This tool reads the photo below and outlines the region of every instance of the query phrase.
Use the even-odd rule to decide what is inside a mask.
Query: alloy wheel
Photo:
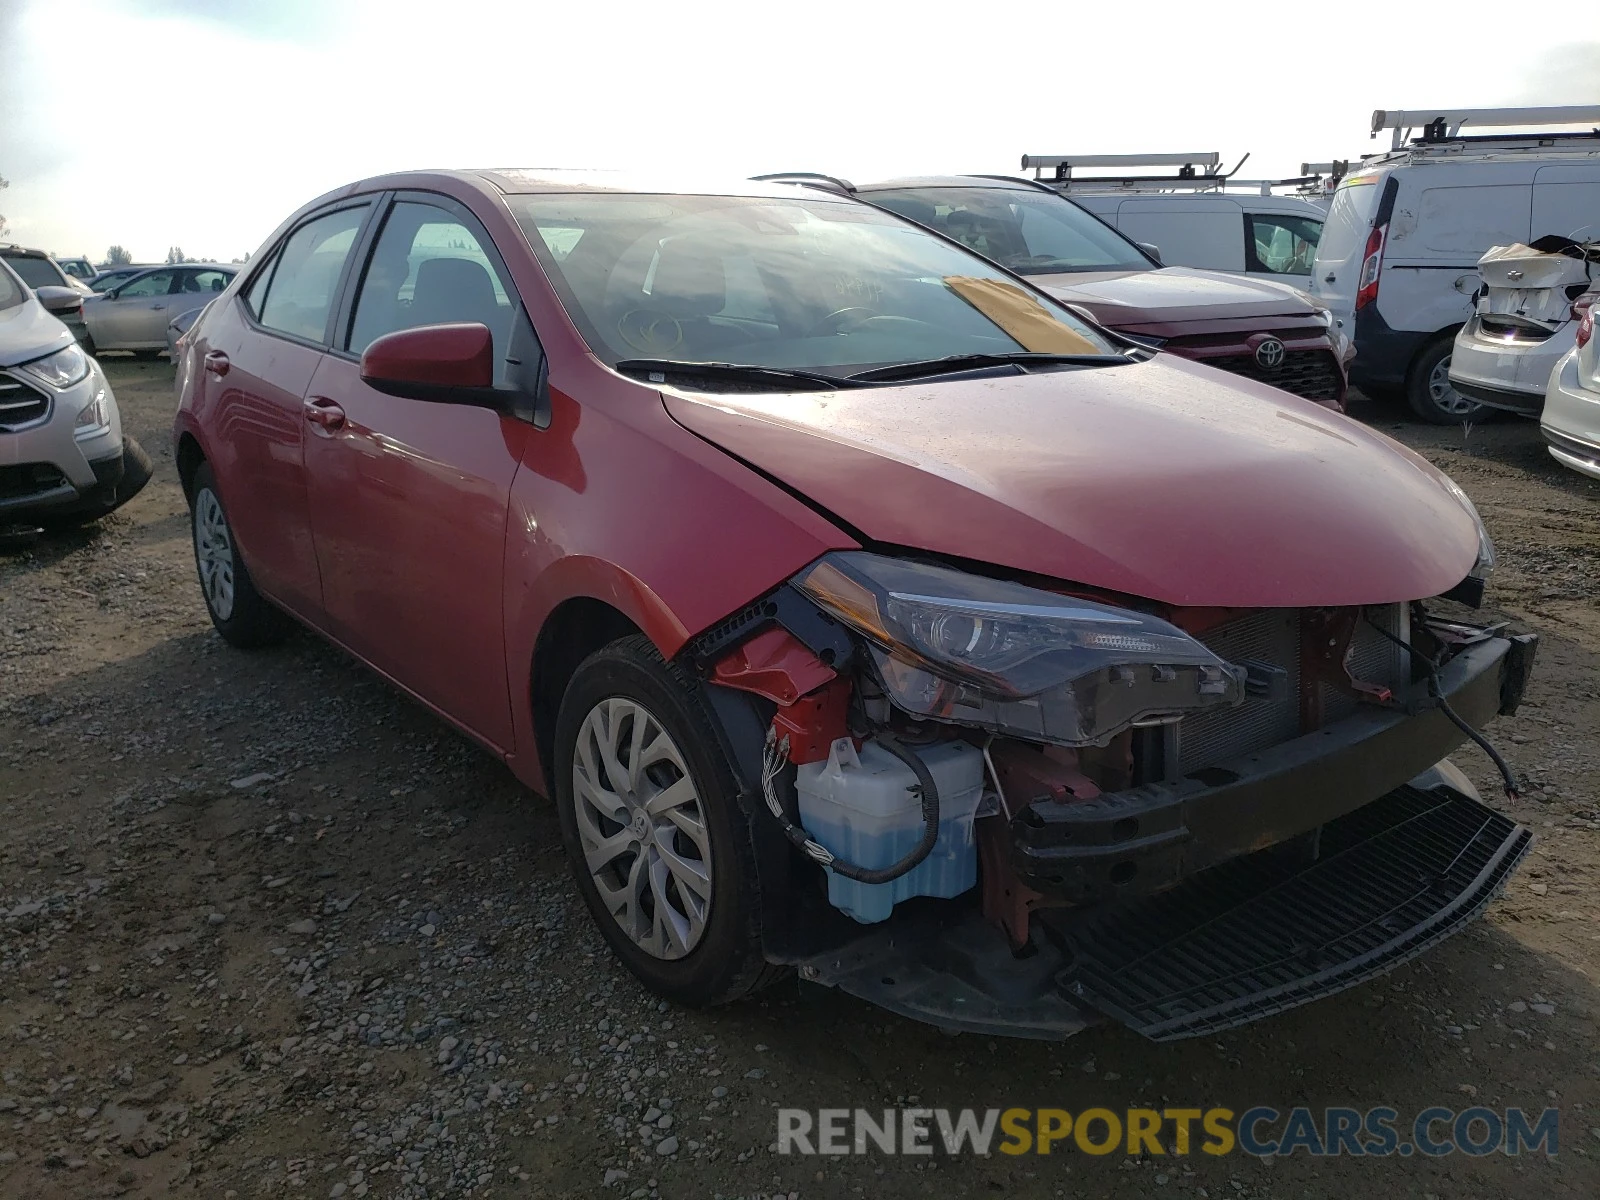
[[[226,621],[232,616],[235,600],[234,557],[230,531],[218,497],[210,488],[201,488],[195,496],[194,513],[194,539],[199,572],[206,601],[217,620]]]
[[[1454,388],[1449,379],[1451,356],[1445,355],[1434,367],[1430,373],[1427,386],[1430,399],[1440,412],[1465,421],[1477,414],[1484,406],[1480,403],[1464,396]]]
[[[596,703],[581,723],[573,758],[573,809],[586,867],[605,907],[628,938],[648,954],[663,960],[681,959],[693,950],[705,933],[712,895],[712,856],[704,806],[677,744],[655,716],[634,700],[614,696]]]

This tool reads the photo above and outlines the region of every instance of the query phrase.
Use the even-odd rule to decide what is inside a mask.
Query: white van
[[[1278,281],[1306,290],[1326,213],[1314,202],[1291,196],[1189,192],[1159,193],[1087,189],[1076,183],[1065,194],[1134,241],[1156,247],[1163,265],[1201,268]]]
[[[1480,280],[1477,261],[1491,246],[1526,243],[1551,232],[1575,237],[1600,232],[1600,134],[1547,132],[1462,136],[1461,128],[1578,124],[1600,125],[1600,107],[1457,111],[1452,113],[1376,112],[1372,128],[1395,130],[1393,151],[1367,159],[1339,184],[1315,255],[1311,288],[1356,345],[1350,381],[1372,395],[1403,393],[1415,414],[1442,425],[1476,418],[1489,410],[1451,387],[1449,373],[1454,336],[1471,315]]]
[[[1033,169],[1035,180],[1060,192],[1160,258],[1164,266],[1183,266],[1270,280],[1307,290],[1315,250],[1326,214],[1324,206],[1303,195],[1281,194],[1273,190],[1290,187],[1306,191],[1323,182],[1323,170],[1343,169],[1345,164],[1303,164],[1299,179],[1242,181],[1235,176],[1248,155],[1226,174],[1216,151],[1182,153],[1022,156],[1023,169]],[[1074,172],[1087,168],[1116,172],[1083,176]],[[1143,173],[1151,167],[1176,167],[1173,173]]]

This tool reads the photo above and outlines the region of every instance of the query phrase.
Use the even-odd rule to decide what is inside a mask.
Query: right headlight
[[[1171,723],[1189,712],[1239,704],[1245,697],[1245,675],[1172,624],[1146,614],[941,567],[861,552],[838,552],[823,557],[794,580],[799,590],[866,640],[890,700],[909,714],[1069,746],[1099,745],[1134,725]]]

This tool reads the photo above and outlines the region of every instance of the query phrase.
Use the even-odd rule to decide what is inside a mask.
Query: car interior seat
[[[448,323],[482,323],[492,331],[497,351],[505,346],[509,330],[505,326],[505,318],[509,310],[498,302],[492,277],[483,263],[463,258],[432,258],[424,261],[418,266],[407,324],[412,327]]]

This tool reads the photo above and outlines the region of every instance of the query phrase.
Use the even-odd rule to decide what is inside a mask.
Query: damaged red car
[[[298,621],[338,644],[505,761],[520,780],[555,802],[579,891],[618,957],[653,990],[687,1005],[730,1001],[789,971],[945,1028],[1056,1038],[1109,1018],[1162,1040],[1218,1030],[1334,992],[1414,956],[1478,915],[1527,850],[1529,833],[1482,802],[1445,756],[1518,704],[1534,660],[1535,638],[1445,617],[1440,600],[1478,602],[1494,553],[1468,498],[1434,467],[1370,429],[1280,390],[1197,367],[1099,327],[1007,271],[890,213],[848,198],[756,183],[683,189],[585,173],[415,173],[367,180],[313,201],[284,224],[190,331],[180,353],[175,444],[205,601],[218,632],[238,647],[269,645]]]

